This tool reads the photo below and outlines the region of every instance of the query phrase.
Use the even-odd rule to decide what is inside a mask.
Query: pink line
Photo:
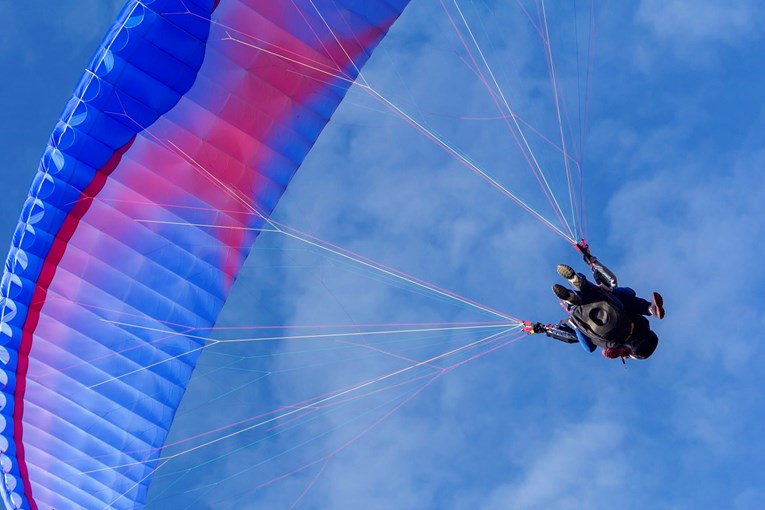
[[[255,492],[284,479],[288,478],[313,466],[319,463],[328,461],[352,445],[394,414],[415,398],[445,373],[485,354],[491,352],[515,342],[522,336],[502,343],[489,350],[482,354],[470,358],[450,367],[443,369],[408,397],[367,427],[347,441],[329,453],[313,461],[309,462],[304,465],[275,477],[254,487],[254,488],[247,493]]]
[[[310,24],[303,11],[297,5],[294,0],[291,0],[292,5],[299,14],[310,30],[324,51],[326,56],[330,58],[336,67],[339,72],[345,74],[344,70],[335,59],[332,53],[319,36],[314,27]],[[350,79],[350,77],[346,75],[346,77]]]
[[[368,344],[360,344],[342,340],[338,340],[338,344],[339,343],[350,346],[363,348],[370,351],[379,353],[397,359],[411,363],[418,363],[418,361],[378,348]],[[438,369],[440,367],[433,366],[429,364],[422,365],[430,368],[434,368]]]
[[[526,150],[506,117],[503,115],[504,120],[506,125],[543,192],[561,225],[565,226],[565,222],[557,207],[554,206],[554,202],[547,188],[543,183],[538,171],[532,162]],[[478,73],[481,81],[489,92],[491,98],[500,113],[504,113],[503,109],[488,81],[484,75],[469,46],[463,37],[443,0],[439,0],[447,17],[454,29],[465,50],[473,63],[475,69]],[[541,220],[547,226],[543,218],[535,211],[527,206],[511,195],[509,195],[501,189],[497,188],[501,192],[506,196],[514,201],[525,210]],[[483,179],[496,188],[495,185],[479,174]],[[567,238],[553,229],[551,229],[565,239]],[[466,165],[471,171],[475,172],[475,170]],[[511,109],[510,114],[515,116]]]
[[[594,0],[590,2],[590,42],[588,46],[588,68],[585,98],[585,104],[584,123],[582,147],[582,159],[586,144],[589,118],[589,112],[594,64],[597,34],[597,29]],[[584,193],[582,192],[583,237],[589,239],[587,217],[585,208]],[[607,2],[603,12],[608,8]],[[583,187],[583,178],[581,184]]]
[[[544,226],[548,228],[554,233],[558,235],[566,241],[570,241],[570,239],[560,232],[548,225],[547,220],[537,212],[503,189],[498,187],[485,176],[479,173],[469,165],[465,161],[458,157],[456,152],[452,149],[435,138],[429,133],[405,117],[401,116],[403,120],[427,137],[435,141],[440,145],[459,162],[505,196],[514,202],[534,217],[540,220]],[[538,175],[537,177],[538,181],[549,201],[552,205],[552,202],[547,191],[542,185]],[[559,220],[563,223],[562,217],[553,206],[555,213]],[[395,113],[398,113],[385,102],[381,103]],[[536,170],[533,174],[536,176]]]
[[[546,37],[545,44],[546,61],[552,96],[556,104],[556,109],[559,115],[561,111],[566,122],[566,126],[568,129],[569,135],[573,140],[573,134],[566,101],[564,91],[560,85],[560,78],[553,59],[551,41]],[[574,214],[575,218],[581,217],[578,213],[579,207],[574,199],[573,176],[569,165],[567,164],[568,156],[564,148],[563,150],[566,163],[564,166],[567,177],[567,187],[570,197],[571,205],[574,209]],[[565,147],[565,140],[564,127],[559,120],[562,148]],[[540,4],[537,2],[538,14],[542,23],[541,17],[545,14],[540,9]],[[576,230],[576,225],[571,226]]]
[[[362,261],[378,269],[383,269],[397,276],[413,281],[431,289],[436,290],[447,296],[460,300],[493,313],[501,317],[508,317],[520,323],[519,319],[512,317],[487,306],[423,280],[388,266],[369,258],[321,239],[279,222],[271,219],[271,223],[278,226],[284,230],[293,232],[305,238],[335,250],[351,258]]]
[[[516,2],[528,19],[530,23],[542,40],[543,42],[545,39],[544,35],[539,27],[534,21],[532,17],[520,0],[516,0]]]
[[[522,123],[549,145],[572,161],[579,163],[576,159],[569,155],[565,154],[562,148],[548,138],[522,117],[516,113],[512,113],[512,117]],[[499,116],[487,117],[480,117],[462,116],[458,117],[445,115],[432,112],[428,112],[429,115],[436,116],[457,118],[465,120],[503,120],[507,121],[508,116],[501,111]],[[465,62],[467,68],[471,70],[478,79],[482,79],[480,72],[474,69],[469,63]],[[499,99],[493,89],[487,88],[488,93],[495,97],[495,105]]]
[[[324,463],[321,468],[318,472],[313,478],[309,484],[297,499],[290,507],[289,510],[294,510],[296,507],[305,496],[313,487],[325,470],[331,459],[327,459]]]
[[[302,236],[326,247],[330,247],[352,258],[361,260],[378,269],[383,269],[397,276],[405,278],[418,283],[428,288],[435,289],[447,296],[458,299],[503,317],[508,317],[519,322],[521,321],[509,316],[482,304],[455,293],[439,287],[433,284],[383,264],[374,260],[338,246],[272,219],[265,218],[259,214],[255,214],[259,217],[262,217],[271,224],[279,227],[282,229],[298,234],[296,237]],[[534,210],[528,210],[533,214],[543,220]]]
[[[307,469],[316,464],[329,460],[357,441],[404,406],[432,384],[438,378],[443,374],[441,373],[437,374],[429,381],[407,398],[359,433],[331,452],[319,458],[291,471],[282,474],[258,485],[251,489],[248,493],[255,492],[275,483]]]
[[[426,323],[356,324],[350,325],[346,324],[289,326],[265,326],[218,328],[196,328],[186,327],[186,329],[168,334],[148,342],[131,346],[103,355],[66,366],[56,370],[41,374],[36,380],[41,381],[47,376],[52,376],[58,373],[65,373],[70,370],[99,361],[107,360],[113,357],[139,349],[152,346],[167,340],[202,330],[234,330],[261,329],[266,330],[291,328],[298,329],[310,329],[333,328],[342,329],[362,327],[418,327],[441,326],[470,325],[501,325],[506,323],[479,322],[475,323],[465,322],[458,323]],[[71,302],[85,308],[96,309],[106,311],[119,311],[106,308],[86,305],[79,303]],[[362,346],[381,353],[395,356],[394,354],[368,346]],[[72,301],[51,294],[48,299],[56,299],[68,302]],[[344,342],[348,345],[362,347],[361,345],[350,342]],[[128,314],[140,318],[144,318],[143,316]],[[411,361],[404,357],[399,357],[404,360]],[[205,348],[199,345],[198,349]]]
[[[212,25],[216,26],[227,32],[234,33],[266,45],[270,48],[282,51],[285,55],[293,57],[296,59],[303,59],[303,64],[321,67],[326,71],[339,73],[350,79],[337,64],[333,58],[333,62],[337,67],[334,68],[319,60],[314,59],[304,54],[298,53],[287,48],[266,40],[259,38],[254,35],[237,29],[230,26],[204,17],[194,13],[189,14],[206,20]],[[332,58],[327,49],[322,43],[322,48],[327,52],[325,56]],[[257,48],[252,49],[257,50]]]
[[[210,435],[228,430],[283,412],[298,408],[305,407],[306,414],[299,416],[304,417],[320,409],[337,405],[402,386],[431,376],[428,373],[397,383],[333,403],[310,406],[311,402],[328,398],[332,396],[395,374],[399,368],[381,376],[376,377],[335,390],[318,395],[293,404],[283,406],[219,427],[202,432],[174,442],[170,442],[159,448],[140,449],[122,452],[127,455],[145,454],[149,455],[167,448],[187,443],[196,439],[201,439]],[[438,377],[445,372],[462,365],[483,355],[479,354],[445,368],[436,367],[438,371],[435,377]],[[453,356],[499,342],[502,336],[483,343],[471,346],[468,350],[450,354]],[[498,345],[484,352],[487,353],[492,352],[503,346],[516,341],[527,335],[522,335],[512,340]],[[113,455],[106,454],[95,458],[107,458]],[[279,427],[279,425],[268,429],[272,430]],[[449,359],[445,357],[441,359]]]
[[[220,326],[200,327],[193,327],[168,321],[160,321],[152,319],[153,321],[161,324],[185,328],[189,331],[230,331],[253,330],[290,329],[327,329],[331,328],[346,329],[352,328],[401,327],[421,327],[425,328],[439,326],[493,326],[510,325],[505,321],[467,321],[445,322],[401,323],[371,323],[349,324],[327,324],[305,325],[261,325],[224,327]],[[86,304],[56,296],[52,296],[52,298],[76,304],[84,308],[103,311],[116,312],[127,317],[146,319],[146,315],[132,314],[114,309]]]
[[[305,418],[318,411],[328,409],[359,400],[397,388],[402,387],[433,376],[432,372],[414,377],[408,380],[389,385],[341,400],[331,402],[313,407],[307,408],[305,413],[298,416],[294,416],[287,420],[281,421],[278,424],[268,428],[267,431],[273,431]],[[437,372],[445,370],[439,367]]]
[[[448,367],[442,369],[436,374],[425,384],[400,403],[362,431],[328,454],[314,461],[308,463],[300,467],[273,478],[257,486],[248,493],[257,491],[270,485],[307,469],[321,462],[325,462],[325,466],[331,459],[352,445],[370,432],[380,424],[398,411],[405,405],[416,397],[440,377],[445,373],[496,350],[515,342],[521,338],[526,336],[522,335],[503,342],[487,350],[468,358]],[[368,394],[372,394],[413,382],[417,380],[430,377],[426,375],[373,392]],[[307,488],[298,499],[295,504],[302,500],[315,482],[311,482]],[[314,479],[316,480],[324,469],[324,467]],[[491,341],[493,343],[501,339],[498,338]]]
[[[523,333],[506,341],[501,343],[490,349],[481,352],[457,363],[446,368],[445,370],[451,370],[458,367],[463,365],[468,362],[472,361],[507,346],[516,342],[521,339],[525,338],[529,335]]]

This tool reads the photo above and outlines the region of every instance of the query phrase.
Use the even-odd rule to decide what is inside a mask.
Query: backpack
[[[610,293],[599,288],[593,288],[584,299],[584,304],[575,306],[571,312],[570,321],[573,326],[586,335],[597,345],[606,348],[624,345],[630,341],[634,328],[634,324],[625,310],[621,302]]]

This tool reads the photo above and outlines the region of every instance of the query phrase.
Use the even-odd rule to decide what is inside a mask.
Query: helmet
[[[652,330],[648,330],[644,338],[636,340],[632,345],[632,352],[631,357],[635,359],[646,359],[652,355],[656,349],[658,344],[658,337]]]

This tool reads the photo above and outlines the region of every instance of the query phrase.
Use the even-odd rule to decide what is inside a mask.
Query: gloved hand
[[[580,243],[576,245],[577,250],[582,253],[585,263],[591,266],[596,259],[591,253],[589,247],[583,239]]]
[[[524,326],[523,331],[529,334],[539,334],[547,332],[547,327],[541,323],[537,322],[538,323],[532,323],[529,321],[524,321]]]

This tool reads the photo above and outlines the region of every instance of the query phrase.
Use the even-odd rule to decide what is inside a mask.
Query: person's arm
[[[563,323],[545,325],[539,322],[535,323],[526,322],[523,330],[529,334],[544,334],[549,337],[566,343],[576,343],[579,341],[573,328]]]
[[[594,257],[591,257],[590,266],[593,272],[595,281],[600,284],[612,289],[618,286],[617,278],[616,275]]]
[[[551,324],[545,325],[541,323],[532,323],[528,321],[524,322],[524,326],[523,331],[529,334],[539,334],[543,333],[547,336],[554,339],[565,343],[574,344],[579,343],[586,352],[590,353],[597,349],[595,344],[583,333],[567,324],[567,319],[566,319],[557,324]]]
[[[593,272],[594,278],[597,283],[612,289],[618,286],[617,276],[594,256],[590,252],[589,246],[582,241],[582,243],[576,245],[578,250],[582,253],[584,261],[588,264]]]
[[[591,353],[596,350],[596,345],[592,342],[590,338],[578,329],[574,329],[576,337],[579,343],[586,352]]]

